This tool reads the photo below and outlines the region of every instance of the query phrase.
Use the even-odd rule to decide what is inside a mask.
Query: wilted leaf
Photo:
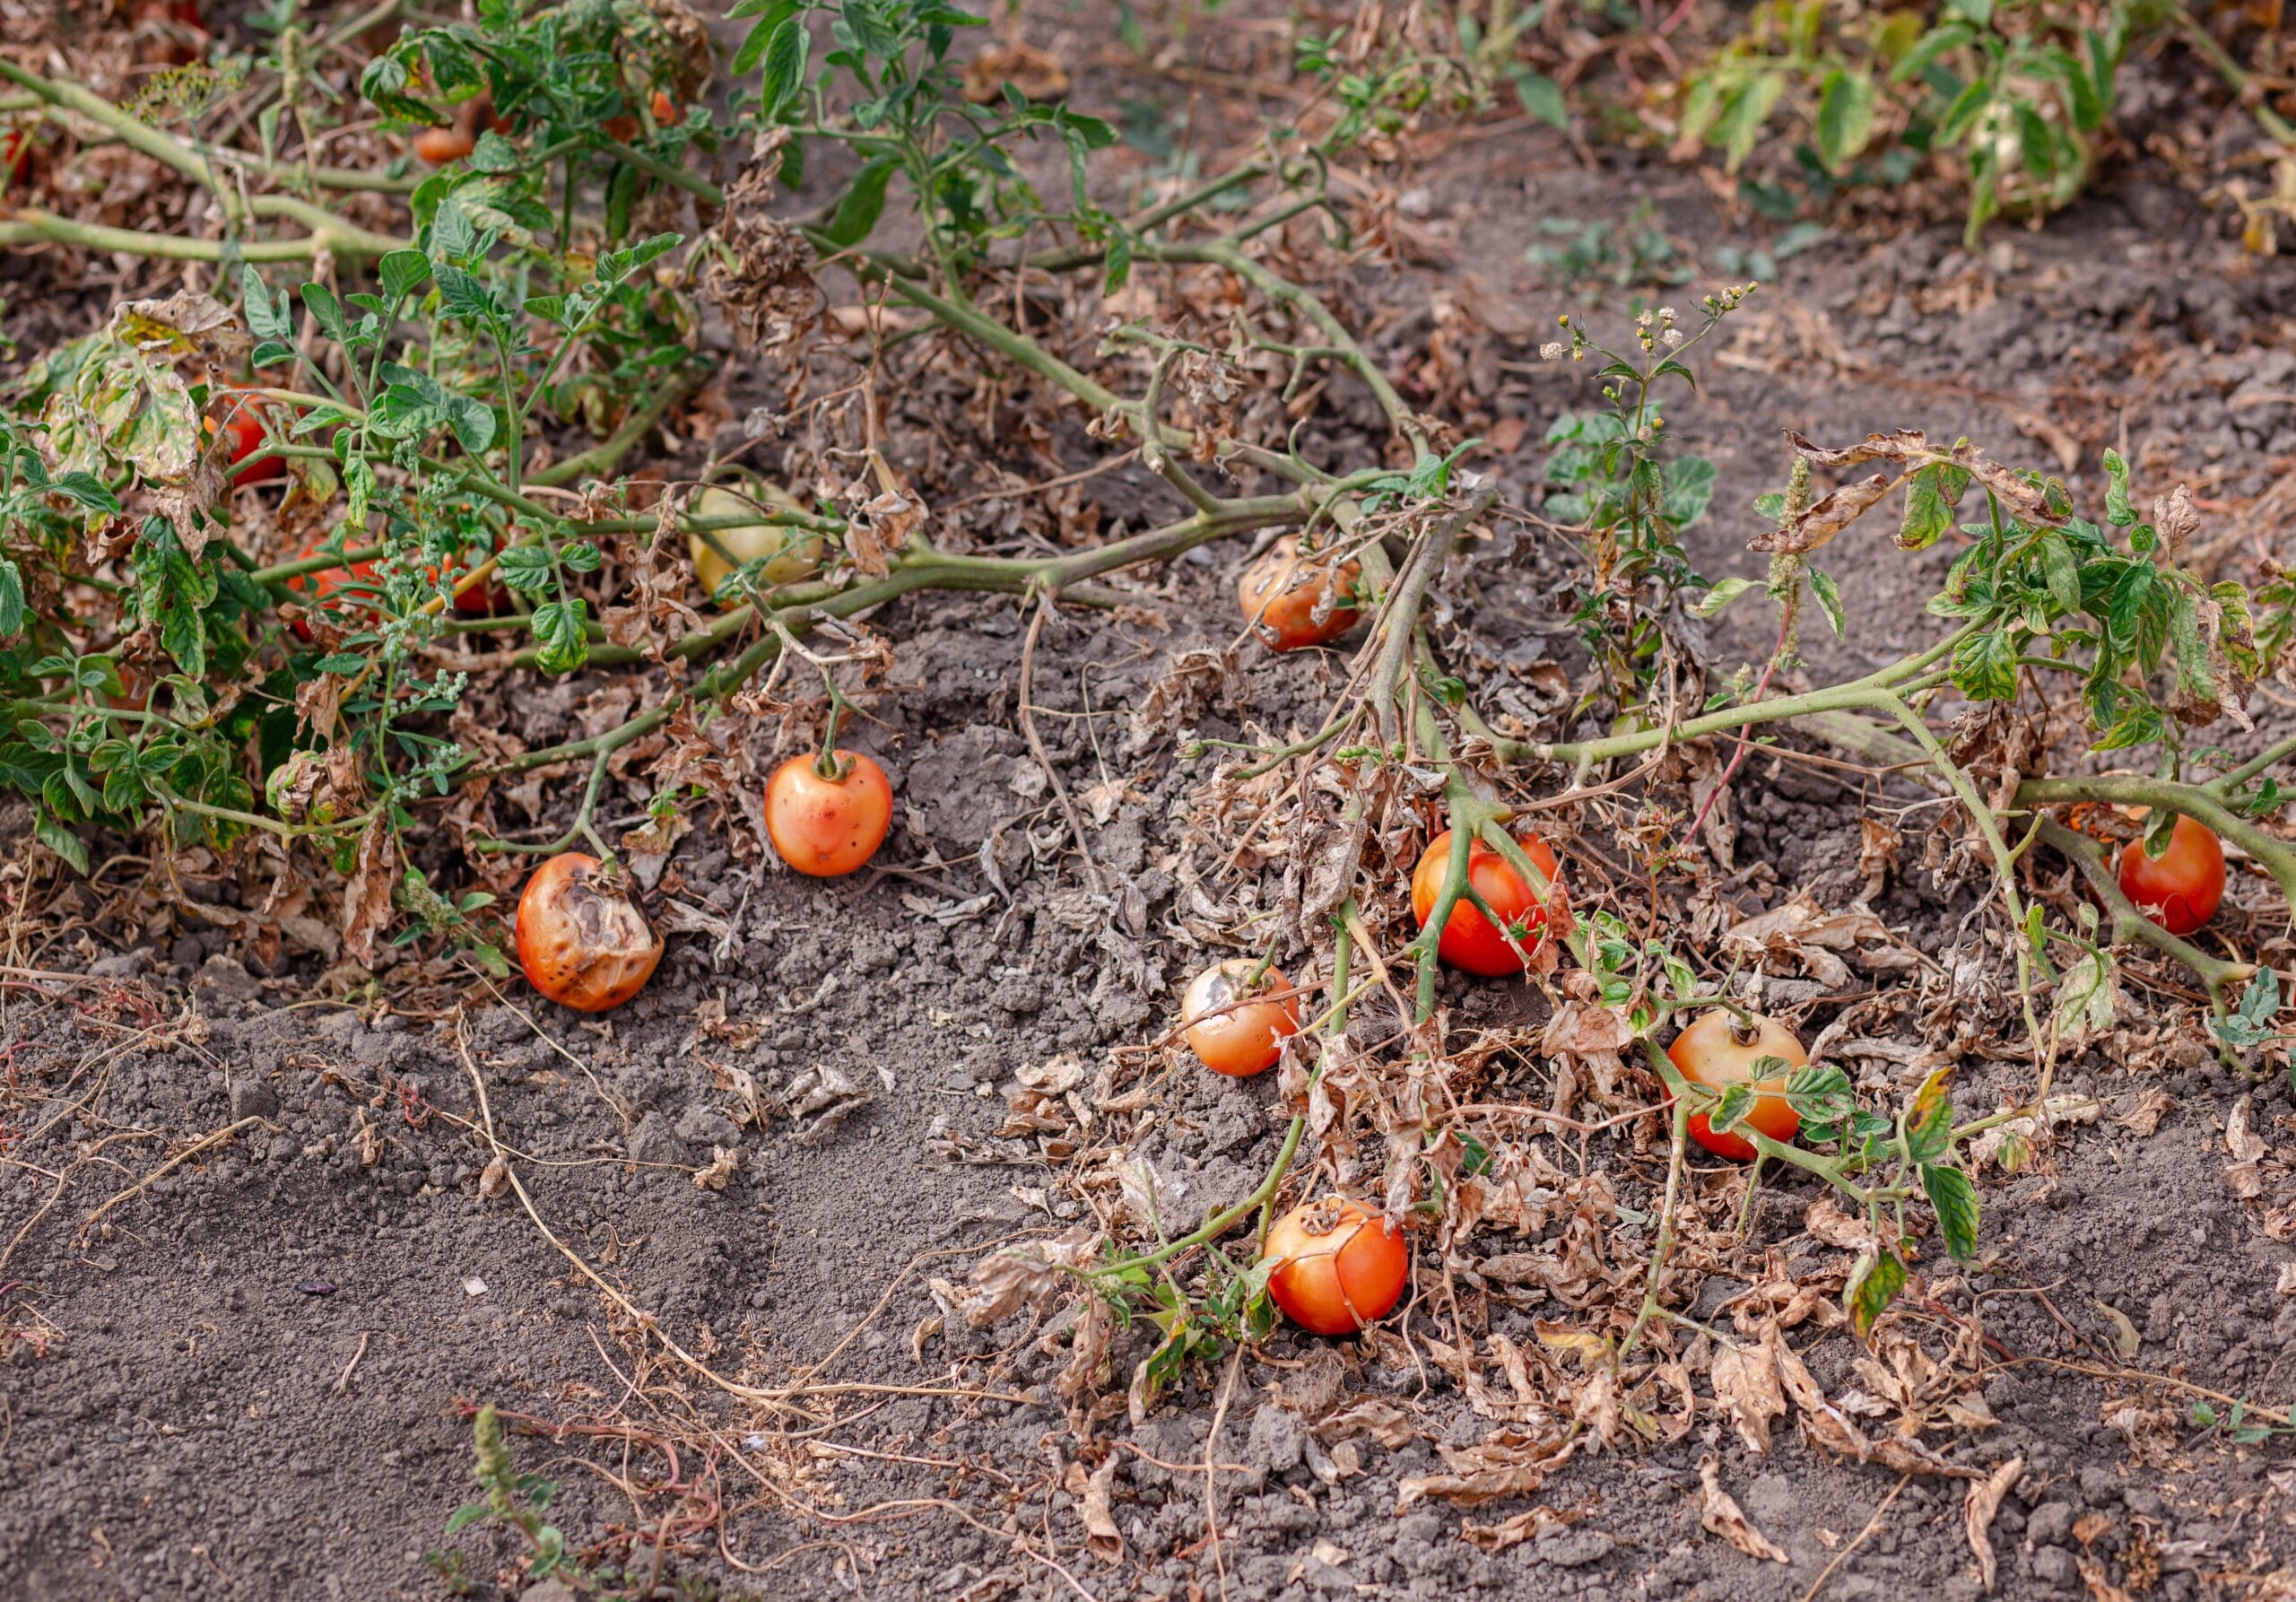
[[[1724,1342],[1713,1356],[1710,1375],[1717,1397],[1750,1450],[1761,1455],[1769,1451],[1771,1422],[1787,1412],[1775,1357],[1767,1341],[1754,1345]],[[1777,1328],[1773,1322],[1765,1335],[1774,1335]]]
[[[1968,1537],[1979,1566],[1981,1591],[1991,1592],[1997,1576],[1996,1558],[1989,1538],[1990,1527],[2002,1502],[2024,1471],[2022,1457],[2013,1458],[1996,1467],[1989,1476],[1970,1484],[1965,1508],[1965,1523]]]
[[[935,1297],[944,1306],[977,1328],[996,1322],[1025,1307],[1040,1310],[1059,1295],[1077,1286],[1072,1270],[1086,1266],[1098,1249],[1098,1237],[1091,1228],[1079,1225],[1053,1239],[1002,1249],[977,1264],[966,1284],[961,1287],[937,1278],[928,1282]]]
[[[368,823],[358,842],[352,871],[346,878],[342,927],[344,949],[362,965],[372,968],[379,956],[382,938],[391,921],[393,888],[397,879],[396,843],[386,814],[379,813]]]
[[[741,1167],[741,1154],[738,1149],[714,1145],[710,1163],[694,1172],[694,1182],[698,1188],[707,1190],[722,1190]]]
[[[1721,1537],[1746,1555],[1761,1560],[1789,1563],[1788,1554],[1753,1528],[1735,1502],[1719,1485],[1718,1459],[1710,1456],[1701,1460],[1699,1468],[1702,1486],[1701,1525],[1709,1532]]]
[[[1892,483],[1885,474],[1839,487],[1779,528],[1764,530],[1748,540],[1749,550],[1770,553],[1805,553],[1822,547],[1887,493]]]

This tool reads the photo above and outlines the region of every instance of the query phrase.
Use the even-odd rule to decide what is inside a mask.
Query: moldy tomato
[[[1283,972],[1268,966],[1256,989],[1245,990],[1243,982],[1258,962],[1253,958],[1238,958],[1220,962],[1196,975],[1186,990],[1181,1009],[1188,1044],[1208,1068],[1220,1075],[1240,1077],[1259,1074],[1279,1060],[1283,1038],[1297,1033],[1301,1025],[1296,1000]]]
[[[2220,839],[2206,827],[2182,814],[2176,818],[2167,850],[2157,860],[2147,854],[2140,839],[2123,847],[2117,873],[2120,889],[2150,919],[2174,935],[2189,936],[2206,924],[2219,908],[2225,883],[2225,860]]]
[[[839,749],[830,759],[838,771],[834,777],[822,771],[821,757],[794,757],[783,762],[770,779],[764,804],[769,835],[778,853],[792,869],[813,876],[837,876],[855,871],[867,862],[890,831],[891,788],[883,771],[867,756]]]
[[[587,853],[566,852],[552,858],[530,877],[518,904],[515,927],[520,965],[535,989],[552,1001],[586,1014],[608,1010],[633,997],[652,975],[663,953],[663,942],[644,915],[623,892],[620,877]]]
[[[1535,950],[1548,921],[1549,908],[1503,858],[1479,839],[1469,842],[1469,883],[1509,927],[1526,953]],[[1439,938],[1438,953],[1443,962],[1483,977],[1507,977],[1524,971],[1525,961],[1474,904],[1463,897],[1455,906]],[[1452,836],[1448,829],[1432,840],[1412,875],[1412,901],[1414,914],[1422,930],[1429,920],[1447,875]],[[1558,911],[1561,905],[1558,861],[1542,839],[1535,833],[1518,837],[1524,852],[1550,882],[1552,896]]]
[[[1262,1260],[1273,1265],[1268,1282],[1269,1295],[1288,1317],[1313,1334],[1349,1335],[1385,1316],[1396,1303],[1409,1278],[1409,1252],[1402,1236],[1385,1219],[1359,1204],[1335,1196],[1292,1208],[1270,1229]]]
[[[1766,1056],[1784,1060],[1789,1070],[1807,1065],[1806,1052],[1792,1033],[1772,1020],[1757,1017],[1751,1030],[1726,1010],[1717,1009],[1703,1014],[1678,1035],[1666,1052],[1676,1069],[1691,1083],[1720,1092],[1730,1084],[1748,1079],[1756,1060]],[[1758,1094],[1742,1124],[1781,1143],[1793,1140],[1799,1133],[1799,1118],[1782,1093]],[[1734,1131],[1716,1132],[1705,1113],[1693,1113],[1688,1120],[1688,1133],[1696,1143],[1715,1154],[1737,1161],[1750,1161],[1759,1154],[1753,1143]],[[1782,1077],[1758,1082],[1764,1093],[1783,1092]]]
[[[1248,568],[1239,585],[1239,601],[1254,631],[1273,650],[1287,651],[1326,643],[1339,637],[1355,623],[1359,614],[1344,604],[1360,575],[1360,564],[1351,560],[1335,565],[1327,553],[1301,553],[1297,535],[1280,538]],[[1330,610],[1318,622],[1317,608],[1327,588],[1333,596]]]

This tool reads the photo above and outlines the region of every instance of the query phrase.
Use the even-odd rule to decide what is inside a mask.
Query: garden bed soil
[[[1024,614],[1005,599],[912,597],[881,616],[897,666],[851,738],[886,766],[900,801],[882,871],[828,884],[793,877],[704,828],[682,842],[665,884],[714,924],[683,935],[639,1001],[592,1021],[508,987],[454,1019],[351,1007],[248,970],[216,932],[49,945],[5,1001],[11,1164],[0,1197],[8,1354],[0,1367],[0,1589],[27,1598],[441,1596],[430,1552],[455,1550],[483,1596],[522,1544],[445,1521],[474,1494],[467,1403],[536,1422],[615,1419],[602,1433],[514,1433],[519,1464],[558,1483],[550,1519],[580,1548],[641,1522],[618,1483],[681,1482],[726,1515],[670,1552],[667,1574],[726,1595],[1722,1598],[1978,1594],[1962,1481],[1827,1459],[1783,1423],[1761,1455],[1708,1409],[1677,1439],[1573,1458],[1535,1495],[1467,1509],[1398,1493],[1498,1427],[1424,1346],[1274,1337],[1240,1360],[1196,1367],[1135,1424],[1120,1401],[1145,1325],[1118,1336],[1117,1400],[1085,1452],[1053,1387],[1065,1354],[1025,1316],[973,1330],[933,1295],[993,1246],[1091,1222],[1065,1164],[1004,1128],[1016,1078],[1065,1087],[1069,1140],[1123,1119],[1177,1229],[1257,1183],[1282,1135],[1274,1077],[1230,1082],[1156,1058],[1153,1129],[1116,1110],[1109,1049],[1156,1040],[1194,967],[1198,885],[1179,880],[1209,763],[1177,758],[1178,727],[1132,735],[1130,716],[1184,652],[1232,644],[1234,547],[1180,561],[1133,613],[1059,612],[1038,647],[1031,701],[1065,787],[1107,797],[1088,844],[1112,892],[1091,892],[1015,719]],[[2022,1461],[1990,1526],[2004,1596],[2284,1594],[2296,1581],[2296,1466],[2275,1441],[2238,1447],[2190,1424],[2177,1396],[2099,1376],[2125,1365],[2269,1403],[2291,1395],[2296,1251],[2267,1222],[2296,1180],[2268,1154],[2256,1200],[2228,1188],[2227,1120],[2289,1138],[2290,1091],[2135,1042],[2070,1064],[2059,1086],[2102,1103],[2025,1171],[1983,1180],[1985,1267],[1926,1267],[1933,1349],[1982,1327],[1981,1414],[1930,1437],[1948,1464],[1982,1475]],[[1748,503],[1783,478],[1783,429],[1831,443],[1901,425],[2054,466],[2092,500],[2096,448],[2118,443],[2153,488],[2177,471],[2228,509],[2277,483],[2296,454],[2290,267],[2247,258],[2180,190],[2130,178],[2034,234],[2003,227],[1972,257],[1947,227],[1804,253],[1721,335],[1673,422],[1721,471],[1714,513],[1692,535],[1700,572],[1758,574]],[[1384,357],[1460,364],[1507,499],[1534,503],[1547,420],[1596,400],[1587,370],[1536,359],[1567,296],[1524,260],[1539,217],[1613,218],[1639,193],[1711,282],[1710,242],[1754,242],[1692,177],[1617,157],[1595,169],[1535,126],[1454,145],[1400,199],[1423,263],[1360,274]],[[1859,893],[1859,816],[1885,793],[1860,773],[1758,753],[1737,779],[1738,915],[1809,892],[1831,909]],[[1447,642],[1483,684],[1571,653],[1561,550],[1531,529],[1505,529],[1447,574]],[[1819,559],[1841,581],[1848,638],[1805,626],[1810,682],[1888,661],[1936,627],[1921,611],[1952,550],[1908,556],[1861,525]],[[1940,889],[1909,854],[1874,910],[1937,974],[1858,1030],[1913,1043],[1982,957],[1974,881]],[[1344,658],[1248,649],[1240,708],[1213,698],[1187,724],[1197,736],[1287,736],[1318,722]],[[1813,1181],[1770,1179],[1741,1247],[1699,1293],[1704,1319],[1770,1273],[1811,1274],[1842,1256],[1808,1233]],[[807,1386],[803,1415],[744,1407],[629,1332],[631,1306],[722,1374]],[[1454,1034],[1541,1023],[1535,989],[1445,979]],[[1591,1153],[1647,1210],[1665,1154],[1656,1119],[1596,1137]],[[1771,623],[1751,600],[1697,633],[1719,677],[1769,651]],[[2217,928],[2235,947],[2277,950],[2278,900],[2244,876]],[[534,746],[575,731],[588,682],[521,697],[516,734]],[[1750,1558],[1701,1519],[1704,1463],[1785,1561]],[[1971,1116],[2030,1088],[2022,1063],[1965,1058],[1955,1100]],[[1794,1333],[1830,1394],[1859,1387],[1850,1339]],[[1394,1441],[1312,1429],[1358,1396],[1394,1404]],[[1489,1328],[1528,1346],[1564,1306],[1484,1302]],[[1557,1517],[1495,1552],[1461,1537],[1538,1504]],[[1545,1070],[1529,1056],[1495,1071],[1487,1095],[1539,1101]],[[2213,513],[2230,564],[2280,535]],[[1105,1493],[1121,1560],[1093,1552],[1082,1510]],[[1718,1163],[1698,1183],[1717,1227],[1734,1178]],[[1567,841],[1575,882],[1615,845]],[[1628,1223],[1608,1249],[1630,1271],[1646,1243]],[[1088,492],[1150,500],[1136,469]],[[491,1123],[532,1212],[474,1130]],[[716,1189],[695,1181],[722,1152],[739,1163]],[[227,1133],[155,1179],[164,1154]],[[1805,1035],[1851,1002],[1807,1004]],[[1421,1254],[1430,1307],[1443,1264]]]

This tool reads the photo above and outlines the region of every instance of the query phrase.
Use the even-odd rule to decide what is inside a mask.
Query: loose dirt
[[[1245,552],[1217,545],[1178,563],[1126,614],[1058,613],[1039,645],[1031,701],[1064,786],[1092,802],[1093,892],[1016,718],[1023,614],[1006,600],[909,599],[882,619],[897,666],[849,740],[885,766],[901,803],[881,870],[826,885],[783,874],[708,828],[682,841],[663,886],[695,915],[639,1001],[594,1022],[508,988],[453,1020],[310,999],[311,972],[252,973],[215,931],[57,940],[7,981],[3,1058],[18,1097],[0,1191],[0,1589],[27,1598],[441,1596],[430,1552],[455,1552],[480,1596],[519,1551],[509,1537],[444,1528],[473,1490],[468,1407],[490,1402],[516,1422],[519,1465],[558,1483],[552,1521],[645,1572],[665,1519],[691,1522],[664,1566],[688,1595],[926,1596],[1796,1598],[1978,1594],[1961,1480],[1828,1459],[1783,1422],[1762,1455],[1708,1409],[1626,1452],[1578,1454],[1530,1499],[1397,1502],[1504,1422],[1421,1344],[1273,1340],[1187,1375],[1134,1424],[1121,1387],[1154,1331],[1121,1331],[1091,1472],[1055,1387],[1066,1336],[1026,1317],[971,1330],[931,1294],[992,1247],[1090,1222],[1066,1160],[1117,1119],[1178,1231],[1257,1182],[1283,1124],[1272,1080],[1216,1081],[1175,1056],[1118,1084],[1109,1050],[1161,1036],[1225,885],[1194,878],[1188,808],[1212,766],[1177,756],[1181,741],[1312,727],[1344,658],[1250,659],[1238,703],[1215,688],[1182,717],[1134,726],[1173,662],[1235,642],[1231,588]],[[2181,1392],[2100,1377],[2127,1367],[2267,1403],[2289,1397],[2296,1252],[2283,1238],[2289,1090],[2128,1042],[2079,1060],[2058,1086],[2099,1106],[2028,1171],[1983,1183],[1985,1268],[1928,1274],[1894,1369],[1863,1369],[1847,1336],[1793,1336],[1835,1398],[1926,1382],[1907,1346],[1977,1341],[1981,1382],[1935,1441],[1952,1467],[1981,1476],[2021,1460],[1990,1526],[2003,1596],[2241,1593],[2296,1559],[2288,1453],[2199,1430]],[[1972,257],[1948,228],[1796,256],[1735,324],[1674,421],[1721,477],[1690,554],[1701,572],[1758,574],[1749,502],[1782,479],[1781,429],[1834,441],[1902,425],[2061,466],[2085,499],[2100,445],[2225,509],[2261,494],[2296,457],[2290,266],[2251,260],[2157,174],[2111,186],[2039,234],[2003,228]],[[1544,129],[1514,128],[1439,155],[1402,204],[1426,262],[1360,273],[1383,356],[1463,367],[1508,500],[1536,505],[1547,420],[1596,400],[1587,371],[1536,359],[1566,293],[1524,260],[1538,217],[1614,218],[1639,193],[1711,282],[1714,248],[1755,241],[1691,178],[1618,158],[1594,170]],[[1857,771],[1761,753],[1737,779],[1735,912],[1857,894],[1860,812],[1916,803]],[[1536,664],[1576,662],[1554,544],[1527,528],[1506,532],[1446,577],[1451,659],[1538,711]],[[1916,644],[1950,545],[1912,558],[1860,529],[1826,555],[1853,623],[1845,640],[1805,628],[1812,680]],[[1911,1041],[1977,953],[1975,892],[1918,872],[1921,811],[1906,814],[1907,859],[1874,909],[1939,982],[1857,1019],[1857,1036]],[[1809,1232],[1814,1184],[1771,1177],[1726,1273],[1706,1277],[1692,1316],[1722,1323],[1734,1299],[1841,1257]],[[1453,1032],[1544,1023],[1535,990],[1445,979]],[[1648,1209],[1665,1144],[1652,1119],[1595,1137],[1595,1162],[1641,1175],[1624,1207]],[[1534,1286],[1472,1298],[1492,1331],[1529,1348],[1569,1305]],[[632,1310],[716,1371],[790,1391],[786,1406],[748,1410],[635,1333]],[[1750,603],[1704,631],[1720,675],[1768,653],[1770,624]],[[578,731],[587,683],[528,698],[515,731],[531,745]],[[1752,1559],[1709,1528],[1705,1461],[1782,1562]],[[1420,1258],[1430,1308],[1508,1247],[1482,1239]],[[1956,1092],[1965,1115],[1998,1106],[2024,1070],[1973,1051]],[[2218,925],[2242,949],[2276,950],[2251,878]],[[2263,1143],[2258,1198],[2228,1188],[2228,1120]],[[1086,496],[1115,518],[1152,499],[1141,470],[1091,480]],[[1872,992],[1869,974],[1848,996],[1785,991],[1813,1035]],[[1484,1099],[1543,1100],[1545,1070],[1526,1057],[1497,1068]],[[1735,1178],[1719,1164],[1700,1175],[1709,1227],[1730,1224]],[[2281,535],[2212,515],[2228,563]],[[1536,1506],[1553,1515],[1514,1544],[1462,1539]],[[1575,883],[1599,880],[1615,849],[1564,840]],[[1032,1127],[1009,1101],[1019,1084],[1053,1087]],[[1643,1244],[1627,1223],[1604,1267],[1631,1274]],[[1557,1140],[1557,1172],[1582,1172],[1588,1148]],[[1861,1065],[1878,1086],[1913,1071],[1879,1056]]]

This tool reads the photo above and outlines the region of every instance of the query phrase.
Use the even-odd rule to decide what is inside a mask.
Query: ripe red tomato
[[[1666,1052],[1675,1067],[1689,1082],[1719,1091],[1731,1084],[1750,1078],[1753,1063],[1763,1056],[1781,1058],[1790,1069],[1807,1065],[1806,1052],[1792,1033],[1772,1020],[1760,1017],[1751,1032],[1730,1013],[1718,1008],[1702,1015],[1677,1036]],[[1799,1134],[1799,1118],[1782,1093],[1759,1094],[1743,1124],[1776,1141],[1791,1141]],[[1735,1131],[1715,1132],[1706,1114],[1693,1113],[1688,1120],[1689,1136],[1709,1153],[1737,1161],[1752,1160],[1759,1148]],[[1765,1089],[1784,1089],[1782,1078],[1757,1082]]]
[[[604,869],[596,858],[581,852],[565,852],[552,858],[530,877],[518,904],[516,923],[517,953],[525,975],[541,995],[575,1010],[589,1013],[608,1010],[633,997],[652,975],[664,952],[663,940],[624,892],[619,874]]]
[[[340,566],[317,570],[286,580],[300,605],[307,610],[335,614],[342,606],[331,597],[355,579],[374,585],[378,579],[371,562],[360,562],[347,570]],[[290,627],[300,640],[309,644],[315,637],[308,622],[300,616],[291,621]],[[323,543],[315,542],[300,553],[305,559],[329,554]],[[359,597],[344,596],[344,602],[353,602]]]
[[[0,194],[4,194],[30,170],[34,148],[30,130],[20,127],[0,128]]]
[[[1267,1290],[1278,1307],[1295,1322],[1313,1333],[1330,1336],[1351,1334],[1385,1316],[1396,1303],[1409,1278],[1409,1252],[1404,1239],[1387,1220],[1353,1201],[1335,1195],[1290,1210],[1270,1230],[1262,1260],[1273,1265]]]
[[[1535,950],[1548,921],[1549,908],[1502,857],[1479,839],[1469,843],[1469,882],[1509,927],[1526,953]],[[1526,964],[1479,910],[1463,897],[1455,906],[1438,941],[1439,959],[1467,972],[1486,977],[1508,977],[1523,971]],[[1431,917],[1448,870],[1452,833],[1447,830],[1431,841],[1412,875],[1412,899],[1414,915],[1423,929]],[[1549,879],[1558,910],[1561,903],[1557,858],[1541,838],[1533,832],[1518,838],[1526,855]]]
[[[1239,584],[1239,603],[1256,632],[1273,650],[1287,651],[1326,643],[1348,631],[1360,614],[1344,605],[1360,575],[1360,564],[1351,560],[1334,565],[1328,553],[1300,553],[1298,537],[1287,535],[1277,541],[1251,565]],[[1334,605],[1319,623],[1315,610],[1327,588],[1333,593]]]
[[[227,475],[232,487],[283,477],[287,470],[286,458],[274,454],[248,462],[265,445],[265,404],[248,392],[219,387],[211,397],[211,405],[221,410],[221,419],[210,418],[208,424],[211,433],[218,428],[230,434]]]
[[[834,759],[847,769],[839,779],[823,778],[812,756],[793,757],[779,765],[768,782],[765,808],[769,835],[778,853],[792,869],[813,876],[835,876],[851,873],[866,863],[890,831],[892,790],[883,771],[869,757],[839,749]]]
[[[2172,934],[2187,936],[2207,923],[2220,906],[2226,877],[2224,853],[2217,834],[2188,817],[2178,815],[2166,852],[2156,860],[2146,854],[2142,840],[2130,842],[2122,849],[2117,875],[2121,891],[2152,920]]]
[[[1181,1008],[1187,1042],[1208,1068],[1223,1075],[1241,1077],[1259,1074],[1279,1060],[1283,1038],[1299,1032],[1301,1016],[1286,977],[1271,964],[1255,992],[1242,989],[1243,980],[1257,964],[1255,958],[1236,958],[1218,963],[1196,976],[1186,990]]]

